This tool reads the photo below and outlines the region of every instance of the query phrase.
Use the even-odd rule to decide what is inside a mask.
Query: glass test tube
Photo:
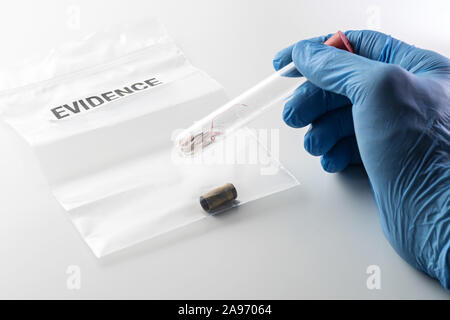
[[[277,102],[281,100],[289,98],[296,87],[306,80],[304,77],[300,78],[296,77],[285,77],[296,70],[295,66],[292,62],[260,82],[256,85],[200,120],[177,136],[175,140],[176,145],[182,155],[192,155],[202,151],[202,149],[242,127],[262,113]],[[338,31],[324,43],[332,46],[352,52],[354,52],[348,40],[342,32]]]

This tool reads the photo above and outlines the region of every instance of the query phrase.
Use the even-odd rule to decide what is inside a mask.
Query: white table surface
[[[367,179],[359,168],[353,168],[341,174],[328,174],[321,170],[318,159],[307,154],[302,147],[304,130],[289,129],[281,123],[281,105],[257,120],[267,128],[281,128],[281,161],[301,180],[302,186],[245,205],[236,212],[205,220],[101,260],[96,259],[82,240],[65,213],[52,196],[33,153],[23,140],[4,124],[0,124],[0,298],[194,298],[251,298],[279,299],[286,298],[426,298],[449,299],[450,295],[437,282],[412,268],[395,253],[383,235]],[[271,58],[277,50],[297,40],[338,30],[375,28],[421,47],[434,49],[450,57],[450,6],[448,1],[259,1],[255,0],[135,1],[30,1],[10,1],[0,9],[0,27],[2,38],[0,68],[19,63],[27,56],[44,53],[59,44],[116,22],[133,21],[155,16],[160,19],[194,65],[206,71],[223,85],[231,98],[271,73]],[[377,264],[381,270],[381,290],[369,290],[366,286],[366,267]],[[66,269],[71,265],[79,266],[81,271],[81,286],[79,290],[68,290]]]

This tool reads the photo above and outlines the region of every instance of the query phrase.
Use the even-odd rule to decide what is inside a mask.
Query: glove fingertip
[[[285,48],[280,51],[277,53],[275,55],[272,62],[274,69],[277,71],[292,62],[291,54],[292,52],[292,46],[289,47]]]
[[[279,59],[275,59],[275,57],[272,62],[273,64],[274,69],[277,71],[282,68],[280,68],[280,63]]]
[[[337,172],[336,168],[334,164],[331,160],[324,156],[322,156],[320,160],[322,168],[327,172],[329,173],[333,173]]]
[[[310,137],[309,131],[305,134],[304,139],[304,148],[308,153],[312,154],[311,149],[312,151],[312,141]]]
[[[295,114],[295,112],[294,108],[290,107],[289,102],[285,104],[285,106],[282,113],[282,117],[284,122],[289,126],[293,128],[299,128],[303,127],[302,123],[299,123],[299,122]]]

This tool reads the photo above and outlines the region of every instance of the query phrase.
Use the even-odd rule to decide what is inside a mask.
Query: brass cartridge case
[[[200,204],[206,212],[211,212],[218,208],[231,202],[237,198],[237,193],[236,189],[232,183],[228,183],[224,185],[214,189],[201,196],[200,197]]]

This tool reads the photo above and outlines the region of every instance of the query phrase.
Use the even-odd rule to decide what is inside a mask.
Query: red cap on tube
[[[324,44],[331,46],[354,53],[354,52],[353,48],[348,39],[343,32],[339,31],[338,31],[325,42]]]

